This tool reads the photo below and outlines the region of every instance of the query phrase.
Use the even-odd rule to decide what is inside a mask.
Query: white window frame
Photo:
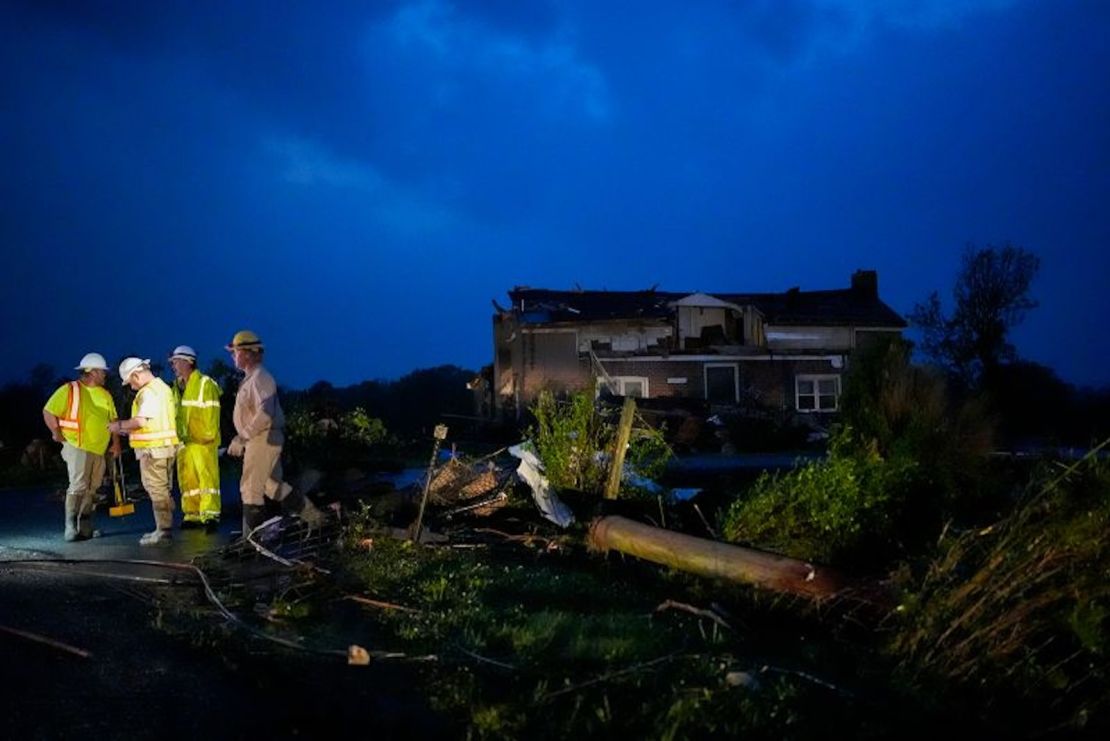
[[[737,403],[740,397],[740,375],[738,363],[707,363],[703,365],[703,380],[704,398],[708,399],[708,370],[711,368],[729,368],[733,370],[734,380],[734,396],[732,402]]]
[[[839,411],[839,401],[842,391],[841,376],[837,374],[800,374],[795,376],[795,409],[802,413],[833,413]],[[821,406],[820,381],[835,381],[834,406],[831,408],[823,408]],[[805,394],[805,396],[812,396],[814,404],[812,408],[803,409],[799,403],[803,395],[800,391],[800,386],[803,381],[813,381],[813,394]]]
[[[650,398],[648,377],[640,376],[617,376],[611,375],[607,378],[616,387],[614,393],[620,396],[626,395],[626,390],[625,386],[626,382],[638,382],[642,384],[643,392],[642,398]],[[606,379],[599,377],[597,380],[597,392],[600,393],[602,387],[607,385]]]

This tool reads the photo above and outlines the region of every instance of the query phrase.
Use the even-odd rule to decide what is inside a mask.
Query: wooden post
[[[623,405],[612,458],[612,462],[604,494],[605,499],[616,499],[619,493],[625,453],[630,438],[636,405],[633,397],[626,397]]]
[[[412,534],[412,542],[419,543],[422,530],[422,522],[427,501],[440,445],[447,435],[448,429],[445,425],[437,425],[434,430],[434,445],[423,489],[417,518],[414,524]]]

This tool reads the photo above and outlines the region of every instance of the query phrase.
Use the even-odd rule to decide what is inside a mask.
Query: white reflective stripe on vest
[[[146,418],[142,426],[130,433],[130,442],[133,448],[148,448],[166,445],[175,445],[179,442],[175,420],[175,404],[172,390],[160,379],[155,377],[139,390],[132,404],[132,418],[138,417],[140,410],[146,407],[148,412],[153,412],[156,416]],[[148,402],[152,395],[156,399]]]
[[[179,403],[184,407],[219,407],[221,403],[217,400],[204,401],[198,400],[183,400]]]

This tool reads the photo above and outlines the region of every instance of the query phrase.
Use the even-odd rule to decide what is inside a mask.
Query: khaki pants
[[[171,529],[173,524],[174,501],[171,493],[173,478],[175,452],[174,448],[152,448],[148,449],[136,449],[140,470],[141,481],[151,500],[154,519],[158,529]]]
[[[91,531],[91,522],[95,507],[95,493],[102,483],[106,467],[104,456],[81,449],[67,442],[63,446],[61,454],[66,464],[69,482],[66,498],[71,500],[75,509],[74,515],[82,524],[89,523],[89,527],[81,529]]]
[[[67,466],[69,485],[66,495],[78,495],[82,496],[87,492],[94,493],[101,485],[106,468],[104,455],[98,455],[76,447],[67,442],[63,446],[61,455]]]
[[[284,439],[281,433],[272,431],[265,435],[261,435],[248,441],[244,446],[243,467],[240,489],[242,504],[263,506],[265,497],[276,501],[282,500],[289,491],[289,487],[283,484],[281,458]]]

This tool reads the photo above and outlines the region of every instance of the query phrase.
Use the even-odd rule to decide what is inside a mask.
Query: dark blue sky
[[[1014,336],[1020,352],[1080,384],[1110,384],[1105,326],[1110,311],[1110,41],[1110,4],[1101,0],[783,0],[611,3],[592,0],[362,3],[66,2],[5,2],[0,10],[0,184],[4,381],[21,377],[39,360],[67,368],[88,350],[161,356],[178,343],[194,344],[206,364],[238,328],[251,327],[268,343],[269,365],[287,386],[396,377],[415,368],[450,362],[475,368],[491,360],[490,301],[514,285],[739,292],[845,287],[854,268],[878,269],[882,297],[902,313],[936,289],[947,299],[964,244],[1017,243],[1042,257],[1034,294],[1041,303]]]

